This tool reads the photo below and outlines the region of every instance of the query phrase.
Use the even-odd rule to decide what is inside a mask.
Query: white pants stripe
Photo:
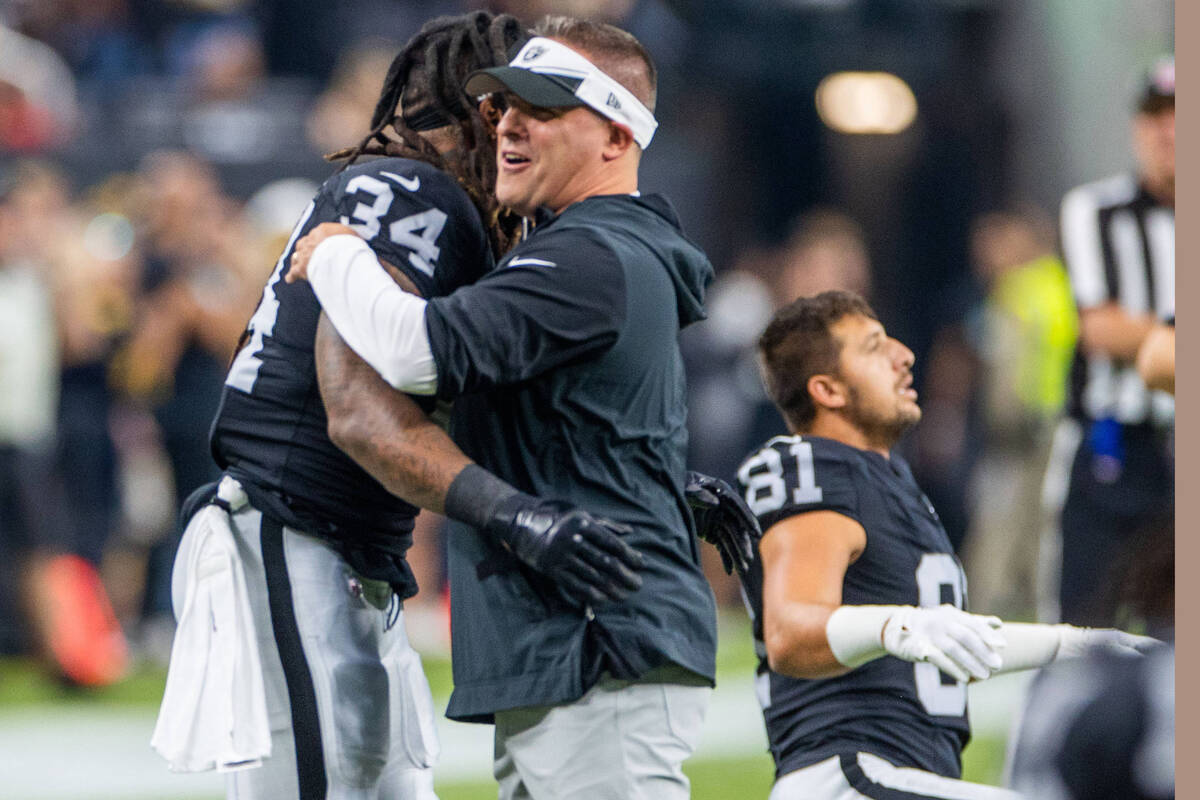
[[[927,800],[931,798],[942,800],[1020,800],[1021,796],[1010,790],[957,780],[914,768],[897,767],[884,759],[869,753],[859,752],[854,756],[834,756],[812,765],[786,774],[777,780],[769,796],[769,800]]]

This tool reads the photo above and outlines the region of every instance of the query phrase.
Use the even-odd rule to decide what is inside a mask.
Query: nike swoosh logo
[[[380,174],[395,181],[408,191],[415,192],[420,188],[420,177],[416,176],[409,178],[405,178],[396,174],[381,170]]]
[[[527,266],[541,266],[554,267],[558,265],[554,262],[530,257],[518,257],[511,260],[507,263],[506,267]]]

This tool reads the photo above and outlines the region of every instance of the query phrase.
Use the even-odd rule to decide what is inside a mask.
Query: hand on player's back
[[[310,260],[314,251],[319,244],[331,236],[347,234],[358,235],[351,227],[340,223],[324,222],[315,227],[295,243],[290,261],[290,265],[285,277],[286,283],[292,283],[298,280],[307,280],[307,273]]]
[[[563,501],[538,499],[519,493],[503,502],[487,526],[519,560],[552,580],[566,595],[582,605],[593,603],[620,601],[639,588],[642,582],[637,572],[644,563],[641,555],[620,538],[631,531],[629,526],[596,516]]]

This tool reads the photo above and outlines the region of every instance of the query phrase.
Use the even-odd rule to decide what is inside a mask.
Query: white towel
[[[241,561],[237,551],[230,514],[218,505],[207,505],[191,518],[183,535],[173,571],[173,602],[178,624],[173,645],[165,690],[151,745],[168,763],[171,771],[194,772],[211,770],[226,771],[260,766],[264,757],[270,756],[271,742],[262,669],[257,647],[255,628]],[[226,475],[217,493],[235,512],[246,505],[246,496],[238,483]]]

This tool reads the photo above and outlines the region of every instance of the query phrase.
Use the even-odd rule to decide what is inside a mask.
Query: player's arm
[[[1113,629],[1098,629],[1078,627],[1066,624],[1018,623],[1004,622],[999,631],[1006,641],[1002,654],[1002,664],[993,672],[1002,673],[1038,668],[1065,659],[1081,657],[1093,649],[1106,650],[1125,656],[1142,655],[1164,643],[1151,637],[1136,635]]]
[[[315,349],[319,389],[328,417],[328,433],[332,442],[361,466],[390,492],[420,507],[444,514],[446,496],[454,480],[471,461],[410,397],[387,386],[377,372],[346,346],[323,312],[318,325]]]
[[[1002,625],[999,619],[970,614],[948,604],[927,609],[904,605],[842,605],[842,587],[846,570],[862,553],[867,543],[862,524],[837,512],[822,510],[789,517],[770,527],[760,544],[764,586],[763,628],[769,663],[779,673],[802,678],[832,677],[887,654],[912,662],[930,662],[958,680],[984,679],[1002,665],[999,654],[1005,642],[995,629]]]
[[[830,615],[841,606],[843,582],[847,568],[860,556],[867,544],[864,529],[857,521],[833,511],[819,510],[787,517],[768,528],[759,544],[763,575],[763,634],[771,669],[778,673],[800,678],[823,678],[845,673],[851,668],[840,661],[830,648],[826,630]]]

